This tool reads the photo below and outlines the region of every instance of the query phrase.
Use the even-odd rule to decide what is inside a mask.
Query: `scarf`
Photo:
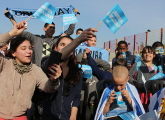
[[[17,61],[13,59],[13,62],[14,68],[18,73],[22,74],[26,73],[30,71],[32,67],[32,63],[30,63],[26,65],[21,65],[16,62]]]

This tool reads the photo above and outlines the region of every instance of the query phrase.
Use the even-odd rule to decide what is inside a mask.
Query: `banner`
[[[103,21],[112,32],[114,33],[128,20],[124,13],[118,4],[116,4],[108,13],[103,19]]]
[[[82,45],[78,46],[75,50],[75,55],[79,54],[80,53],[84,53],[84,51],[87,47],[88,48],[90,49],[92,53],[91,54],[92,58],[105,60],[105,61],[109,62],[109,58],[110,54],[106,49],[95,47],[91,47],[81,46]]]
[[[8,8],[8,10],[10,13],[11,14],[16,17],[23,17],[27,18],[32,15],[38,10],[36,9],[28,9],[14,8]],[[54,17],[59,17],[63,15],[64,14],[75,14],[75,12],[74,12],[72,7],[68,6],[64,7],[56,7],[56,11],[54,15]],[[31,17],[34,18],[36,17]]]
[[[63,26],[64,26],[74,23],[78,22],[77,18],[76,18],[75,14],[63,14]]]
[[[50,4],[46,2],[46,3],[39,8],[33,15],[33,16],[46,23],[47,23],[51,24],[53,20],[55,12],[56,12],[56,8],[54,7]]]

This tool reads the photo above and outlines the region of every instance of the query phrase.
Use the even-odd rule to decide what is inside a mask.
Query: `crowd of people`
[[[95,105],[95,109],[93,115],[90,119],[100,120],[104,119],[113,120],[134,119],[148,111],[149,99],[152,95],[151,93],[147,93],[144,84],[147,81],[156,74],[165,70],[164,46],[161,42],[156,42],[151,46],[146,46],[135,57],[128,49],[128,45],[126,41],[119,41],[116,50],[116,55],[112,62],[112,69],[106,60],[92,58],[90,47],[96,47],[97,39],[96,34],[97,30],[93,28],[89,28],[84,30],[80,28],[76,30],[76,38],[69,37],[74,33],[75,28],[75,24],[71,24],[65,32],[58,36],[54,37],[55,29],[55,23],[50,24],[45,23],[44,27],[45,35],[35,35],[29,32],[26,32],[26,22],[24,21],[17,23],[12,16],[10,19],[13,24],[13,29],[5,34],[0,35],[0,74],[1,78],[0,91],[0,120],[71,120],[82,119],[78,116],[79,111],[80,101],[82,94],[82,84],[87,82],[91,83],[94,77],[96,83],[107,78],[112,83],[106,87],[103,92],[101,98],[95,97],[88,101],[90,106],[91,103]],[[82,65],[89,65],[92,69],[92,79],[83,78]],[[49,65],[52,58],[50,55],[52,52],[61,53],[60,62]],[[86,46],[84,53],[74,54],[75,50],[79,46]],[[87,86],[93,90],[89,92],[96,91],[96,84]],[[109,52],[110,52],[110,49],[105,49]],[[55,55],[53,59],[57,59]]]

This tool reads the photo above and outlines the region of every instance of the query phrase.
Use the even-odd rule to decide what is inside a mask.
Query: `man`
[[[60,36],[68,35],[68,36],[73,34],[75,27],[75,23],[70,25],[68,29],[62,34],[58,36],[53,37],[53,35],[55,32],[55,25],[52,21],[52,24],[45,23],[43,30],[45,31],[45,35],[40,35],[42,36],[37,35],[33,35],[33,34],[29,32],[25,32],[25,30],[21,35],[21,36],[33,41],[34,48],[33,50],[34,54],[33,55],[32,62],[36,64],[37,66],[41,66],[41,59],[45,56],[50,54],[51,50],[52,47]],[[13,24],[17,23],[16,22],[14,18],[12,17],[14,16],[5,16],[8,17]],[[5,10],[5,14],[6,13],[9,11]]]
[[[131,118],[131,120],[145,113],[144,110],[144,109],[140,101],[140,99],[137,91],[135,87],[132,85],[128,83],[129,78],[128,74],[128,70],[126,67],[122,66],[116,66],[113,70],[112,74],[113,80],[113,84],[111,84],[106,88],[105,89],[100,100],[95,117],[95,120],[100,120],[109,118],[109,120],[123,120],[123,118],[127,119]]]

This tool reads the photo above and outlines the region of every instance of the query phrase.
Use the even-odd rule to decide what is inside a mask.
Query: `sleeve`
[[[70,24],[68,29],[64,32],[66,35],[72,35],[74,33],[75,25],[76,24]]]
[[[0,48],[7,44],[7,43],[11,38],[11,37],[8,32],[4,34],[1,34],[0,37]],[[2,71],[4,62],[5,61],[5,57],[0,53],[0,73]]]
[[[1,34],[0,37],[0,47],[2,47],[7,44],[7,43],[11,38],[11,37],[8,32],[4,34]]]
[[[93,75],[95,75],[98,79],[99,80],[108,79],[112,78],[112,74],[108,71],[106,71],[100,70],[96,63],[91,56],[90,53],[87,53],[88,63],[92,68]]]
[[[42,70],[42,69],[38,67],[38,70],[34,70],[39,72],[36,73],[37,76],[38,74],[37,79],[37,83],[36,83],[38,88],[42,90],[47,93],[54,93],[56,91],[60,84],[59,79],[55,82],[51,82],[50,80]]]
[[[25,32],[25,31],[19,36],[25,37],[25,38],[34,42],[35,41],[41,41],[41,39],[36,39],[41,37],[36,36],[33,34],[29,32]]]
[[[101,67],[106,71],[106,70],[110,70],[110,65],[107,61],[100,59],[94,59],[98,66]]]
[[[134,82],[138,80],[134,79],[135,75],[135,73],[137,77],[137,73],[136,69],[137,63],[135,63],[131,68],[129,72],[130,80],[129,78],[129,83],[133,84],[134,86]]]
[[[77,84],[77,87],[76,92],[72,106],[73,107],[77,107],[78,109],[80,102],[81,95],[82,85],[82,76],[81,78]]]

